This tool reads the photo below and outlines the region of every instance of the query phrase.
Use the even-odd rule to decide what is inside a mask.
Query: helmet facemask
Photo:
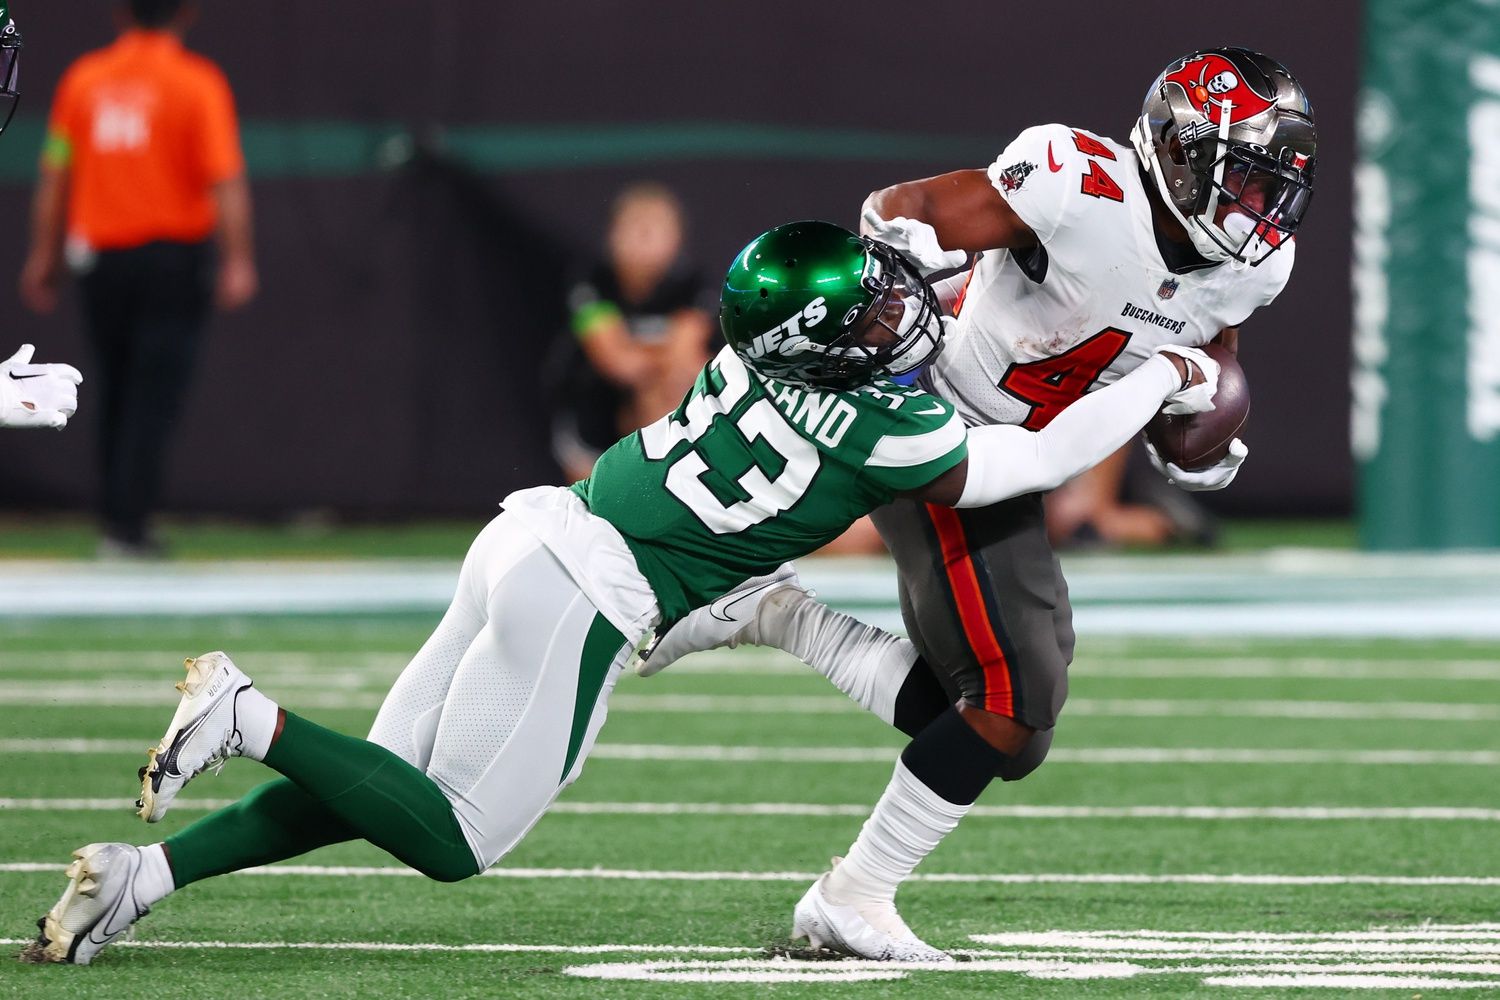
[[[845,318],[844,331],[828,346],[828,354],[850,361],[848,372],[836,373],[837,365],[829,365],[824,373],[847,388],[866,381],[877,372],[896,378],[912,375],[935,359],[944,344],[941,311],[935,294],[916,268],[903,254],[881,242],[869,240],[863,284],[875,296],[865,309]]]

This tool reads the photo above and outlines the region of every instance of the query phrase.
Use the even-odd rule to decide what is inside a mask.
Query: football
[[[1230,444],[1243,430],[1250,410],[1250,397],[1245,375],[1234,354],[1220,344],[1209,344],[1202,349],[1220,365],[1219,384],[1214,398],[1215,408],[1209,412],[1181,415],[1158,413],[1146,426],[1145,435],[1162,459],[1188,471],[1201,470],[1215,465],[1227,454]]]

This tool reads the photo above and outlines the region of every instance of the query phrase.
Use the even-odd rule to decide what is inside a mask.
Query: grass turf
[[[971,936],[1019,931],[1328,934],[1376,927],[1494,923],[1498,885],[993,883],[915,881],[901,891],[903,914],[935,945],[989,952],[1013,962],[1003,969],[985,961],[878,982],[601,982],[564,971],[603,963],[754,958],[785,944],[791,908],[810,875],[848,845],[889,774],[889,760],[842,764],[612,759],[601,752],[562,802],[777,802],[858,806],[848,814],[817,816],[585,815],[561,812],[546,817],[501,868],[633,870],[658,875],[485,878],[450,887],[396,874],[340,875],[325,866],[393,866],[391,859],[366,844],[337,845],[301,859],[324,874],[233,876],[192,887],[164,902],[140,926],[140,947],[112,947],[89,969],[0,964],[0,996],[157,997],[211,988],[213,995],[638,997],[967,996],[1007,990],[1034,997],[1350,996],[1352,985],[1212,987],[1203,965],[1262,968],[1270,958],[1124,957],[1104,949],[978,945]],[[172,709],[177,666],[154,652],[228,647],[264,688],[295,709],[301,696],[341,697],[367,707],[321,707],[305,714],[344,731],[362,732],[402,656],[419,645],[435,616],[0,621],[0,740],[8,740],[0,799],[129,799],[139,752],[22,749],[36,739],[154,740]],[[918,870],[924,874],[1435,876],[1500,879],[1495,822],[1468,820],[1361,820],[972,817]],[[1084,639],[1071,691],[1075,701],[1215,700],[1495,704],[1500,647],[1490,643],[1270,641],[1240,645],[1225,659],[1204,644]],[[1023,783],[991,787],[980,805],[1500,807],[1493,765],[1088,763],[1057,760]],[[824,681],[758,651],[739,651],[646,681],[625,679],[601,745],[873,748],[895,756],[903,741],[872,718],[842,709]],[[1500,727],[1492,722],[1111,715],[1064,715],[1057,750],[1119,748],[1500,751]],[[148,830],[124,808],[77,810],[10,802],[0,820],[0,937],[22,940],[65,883],[58,871],[14,870],[19,863],[62,864],[71,848],[96,839],[154,840],[200,816],[192,802],[236,796],[268,775],[258,764],[233,761],[221,777],[199,779],[162,826]],[[656,711],[650,701],[681,696],[827,699],[830,712]],[[1386,944],[1362,946],[1339,961],[1378,976]],[[391,945],[529,946],[536,951],[397,951]],[[744,948],[743,954],[652,954],[645,946]],[[371,952],[277,947],[274,943],[371,943]],[[1062,954],[1084,978],[1037,978]],[[1407,986],[1359,991],[1360,996],[1409,997],[1428,988]],[[1399,975],[1468,978],[1419,959],[1427,970]],[[185,942],[251,944],[254,948],[164,947]],[[620,949],[599,955],[548,950],[603,945]],[[160,684],[160,703],[123,694]],[[790,873],[749,882],[712,873]],[[1390,664],[1409,666],[1410,677],[1390,677]],[[1232,676],[1237,663],[1264,676]]]

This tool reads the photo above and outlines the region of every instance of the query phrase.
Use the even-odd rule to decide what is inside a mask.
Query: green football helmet
[[[19,102],[18,76],[22,38],[9,12],[6,0],[0,0],[0,133],[8,126]]]
[[[737,255],[724,280],[719,320],[726,340],[748,366],[765,377],[812,387],[841,390],[867,384],[876,378],[910,376],[934,359],[942,348],[943,328],[937,298],[913,264],[892,247],[823,221],[802,221],[779,226],[757,237]]]

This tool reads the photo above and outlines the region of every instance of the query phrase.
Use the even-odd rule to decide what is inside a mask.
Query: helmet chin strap
[[[1132,133],[1132,142],[1149,175],[1153,178],[1162,201],[1172,216],[1184,229],[1197,252],[1206,259],[1217,261],[1227,261],[1232,259],[1231,255],[1200,228],[1198,216],[1186,217],[1177,206],[1172,192],[1168,189],[1166,177],[1156,159],[1156,151],[1150,136],[1150,128],[1147,116],[1143,114],[1138,120],[1136,129]],[[1220,164],[1220,178],[1223,171]],[[1221,124],[1221,131],[1225,130]]]

